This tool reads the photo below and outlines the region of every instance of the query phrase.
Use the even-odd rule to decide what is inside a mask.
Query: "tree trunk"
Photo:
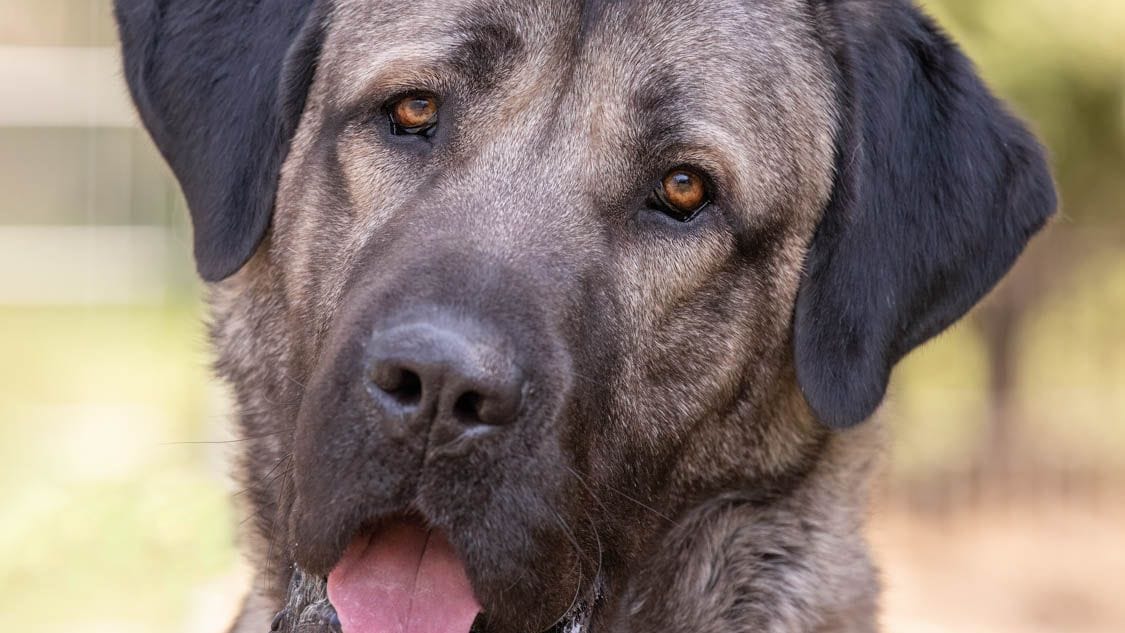
[[[982,334],[987,360],[988,396],[982,450],[979,457],[982,474],[1003,479],[1010,473],[1019,444],[1020,402],[1018,391],[1019,373],[1018,342],[1024,307],[1014,283],[999,290],[979,312],[976,321]]]

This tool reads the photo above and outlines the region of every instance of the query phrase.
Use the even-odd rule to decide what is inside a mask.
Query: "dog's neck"
[[[869,495],[883,452],[883,430],[877,421],[848,432],[829,435],[810,468],[781,477],[757,489],[722,494],[690,510],[668,531],[649,557],[606,601],[607,608],[596,616],[591,631],[623,633],[657,630],[684,632],[697,631],[795,630],[831,633],[864,633],[876,630],[877,577],[864,535]]]

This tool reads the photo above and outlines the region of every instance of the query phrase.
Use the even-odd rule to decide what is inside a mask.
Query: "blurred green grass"
[[[222,439],[222,392],[209,380],[199,306],[186,303],[162,307],[0,308],[0,345],[6,359],[0,374],[0,498],[4,498],[0,535],[0,591],[6,606],[0,610],[0,630],[79,631],[165,631],[186,617],[195,588],[214,578],[229,574],[235,563],[232,538],[234,521],[220,445],[183,443]]]

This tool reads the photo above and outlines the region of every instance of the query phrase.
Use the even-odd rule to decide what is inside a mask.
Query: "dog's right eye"
[[[429,136],[436,126],[439,118],[439,102],[437,98],[431,95],[421,94],[411,94],[392,103],[388,109],[392,125],[392,132],[397,135],[414,135]]]

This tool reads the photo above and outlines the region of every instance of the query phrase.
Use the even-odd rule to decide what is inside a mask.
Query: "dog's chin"
[[[389,630],[404,633],[526,633],[580,631],[586,600],[575,592],[576,583],[565,572],[552,575],[537,573],[542,567],[531,562],[499,566],[523,569],[519,573],[507,574],[486,565],[471,567],[467,561],[482,560],[481,552],[469,551],[463,555],[455,544],[457,537],[409,515],[398,515],[360,529],[333,564],[316,573],[320,583],[318,608],[329,605],[344,633],[382,633]]]

